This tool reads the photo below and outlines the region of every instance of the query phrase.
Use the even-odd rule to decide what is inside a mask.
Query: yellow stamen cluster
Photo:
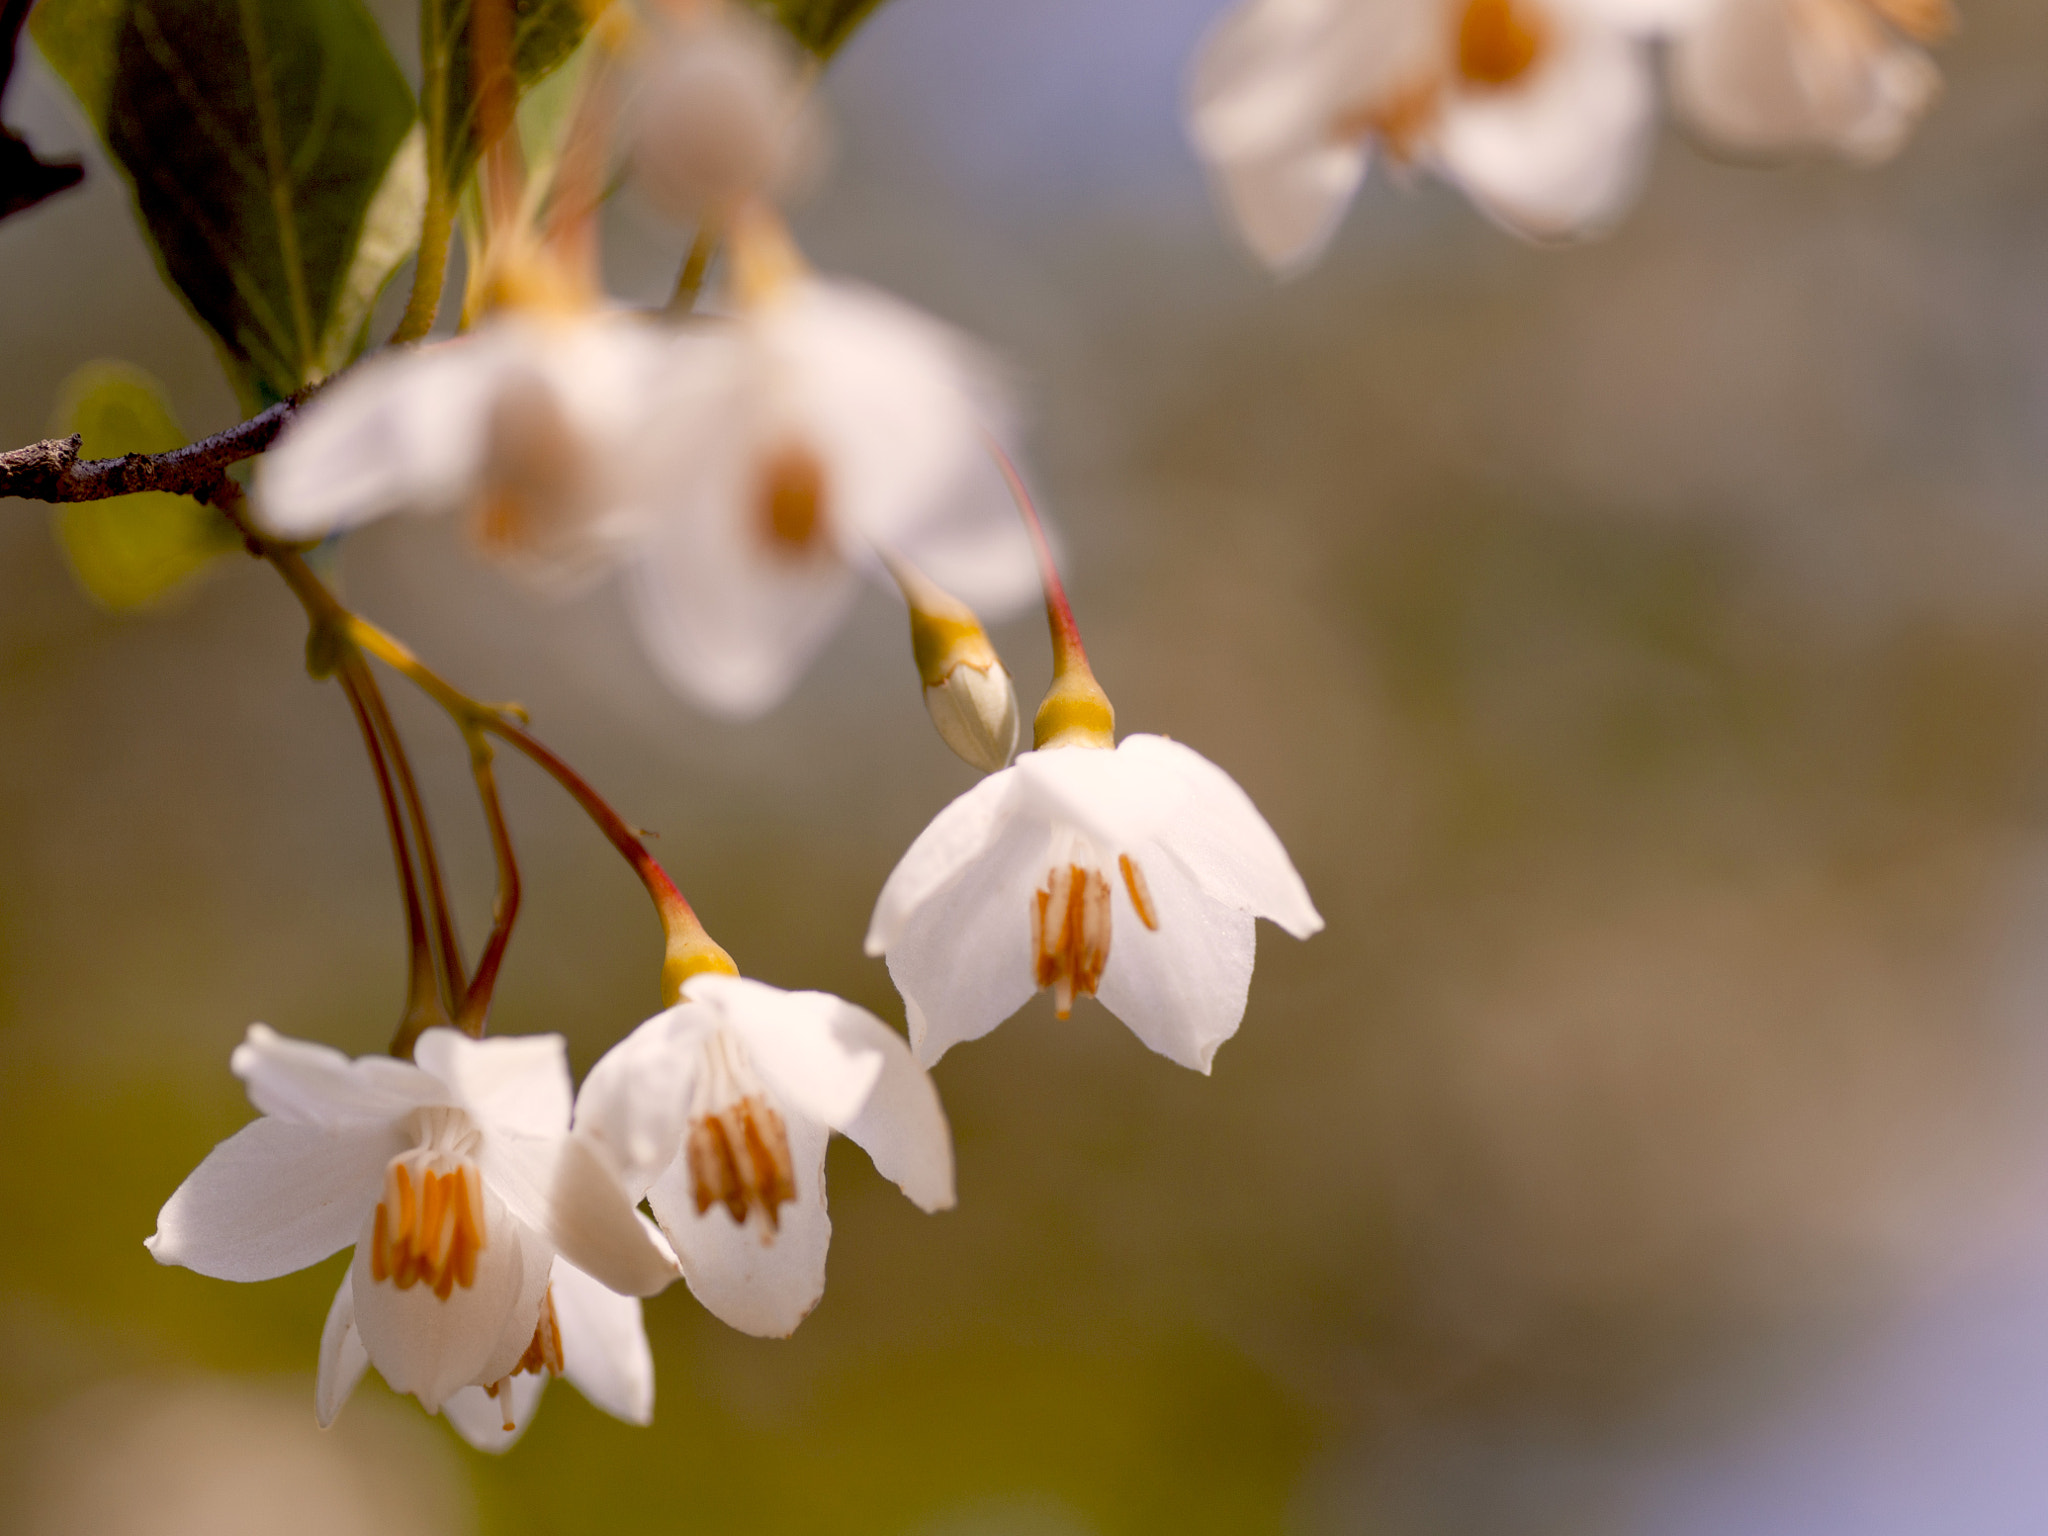
[[[1458,74],[1471,85],[1496,88],[1512,84],[1534,65],[1548,42],[1548,26],[1542,14],[1520,0],[1468,0],[1457,28],[1456,63]]]
[[[388,1165],[384,1197],[374,1212],[370,1273],[376,1282],[391,1281],[401,1291],[425,1281],[438,1299],[446,1301],[456,1287],[469,1288],[475,1281],[478,1258],[486,1243],[481,1177],[466,1163],[444,1173],[432,1169],[416,1170],[402,1157]]]
[[[1075,996],[1094,994],[1108,959],[1111,939],[1110,888],[1097,871],[1070,862],[1050,871],[1046,886],[1035,892],[1031,910],[1036,983],[1039,988],[1053,987],[1058,1016],[1068,1017]]]
[[[750,1094],[696,1119],[686,1141],[687,1166],[691,1175],[695,1208],[701,1216],[715,1204],[723,1204],[735,1222],[744,1225],[752,1211],[760,1210],[771,1232],[779,1230],[779,1206],[795,1200],[794,1170],[786,1127],[781,1115],[758,1094]]]

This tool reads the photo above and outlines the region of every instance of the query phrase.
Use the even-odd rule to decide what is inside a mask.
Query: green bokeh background
[[[1943,59],[1951,90],[1903,157],[1883,169],[1727,167],[1668,137],[1635,217],[1602,245],[1536,252],[1486,227],[1449,192],[1371,186],[1327,264],[1285,288],[1250,272],[1173,166],[1154,200],[1076,165],[1021,190],[934,144],[934,125],[978,108],[939,65],[999,72],[1022,26],[992,1],[894,0],[835,68],[839,160],[797,221],[813,257],[938,309],[1011,358],[1034,414],[1031,462],[1070,551],[1075,603],[1122,725],[1186,739],[1239,777],[1292,848],[1330,928],[1306,946],[1264,929],[1249,1015],[1208,1081],[1152,1057],[1092,1004],[1059,1023],[1044,1001],[938,1068],[959,1151],[961,1208],[923,1217],[843,1142],[829,1159],[835,1234],[826,1301],[790,1342],[735,1336],[676,1289],[647,1307],[659,1372],[655,1427],[617,1426],[559,1384],[512,1455],[482,1458],[371,1381],[323,1447],[435,1529],[1046,1536],[1171,1532],[1566,1533],[1645,1531],[1645,1472],[1740,1432],[2026,1212],[2042,1096],[2039,999],[2014,980],[2038,938],[2048,736],[2048,75],[2048,17],[2024,0],[1982,0]],[[366,1053],[395,1021],[404,956],[378,811],[343,700],[301,668],[302,621],[273,577],[238,558],[158,613],[106,616],[68,582],[43,508],[8,502],[0,528],[0,1436],[0,1528],[61,1531],[80,1481],[161,1499],[133,1425],[169,1413],[204,1439],[206,1382],[311,1439],[311,1363],[339,1265],[247,1288],[155,1267],[140,1245],[176,1181],[250,1114],[225,1062],[249,1021]],[[660,690],[608,593],[548,603],[475,563],[455,528],[397,519],[351,539],[338,564],[346,596],[479,696],[523,699],[542,734],[642,825],[713,930],[752,974],[902,1012],[860,940],[874,893],[908,839],[969,779],[924,721],[897,611],[873,598],[784,710],[749,726],[699,718]],[[103,355],[149,367],[196,431],[234,416],[205,342],[158,285],[113,179],[96,160],[87,188],[0,227],[0,438],[37,437],[68,372]],[[544,781],[504,768],[528,892],[494,1027],[564,1032],[579,1072],[656,1004],[658,933],[628,873]],[[399,699],[477,942],[491,868],[459,745],[431,711]],[[608,253],[621,292],[651,299],[672,276],[680,239],[630,200],[614,210]],[[1078,5],[1033,20],[1024,102],[1080,88],[1055,64],[1101,46]],[[44,149],[84,143],[45,82],[9,100]],[[997,635],[1027,695],[1045,680],[1043,633],[1025,618]],[[226,1458],[269,1454],[223,1431]]]

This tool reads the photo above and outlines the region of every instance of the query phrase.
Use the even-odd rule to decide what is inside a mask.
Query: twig
[[[80,460],[81,437],[48,439],[0,454],[0,495],[50,502],[82,502],[146,491],[166,491],[211,500],[229,467],[268,449],[313,391],[309,389],[201,442],[159,454],[130,454],[110,459]]]

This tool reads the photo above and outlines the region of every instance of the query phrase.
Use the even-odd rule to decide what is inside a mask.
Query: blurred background
[[[938,1069],[959,1150],[960,1209],[925,1218],[842,1142],[830,1156],[835,1239],[825,1302],[790,1342],[742,1338],[675,1289],[647,1307],[659,1370],[655,1427],[621,1427],[559,1386],[511,1456],[484,1458],[371,1378],[330,1434],[313,1428],[311,1369],[341,1261],[242,1287],[154,1266],[141,1244],[182,1175],[251,1115],[226,1058],[252,1019],[359,1053],[384,1046],[401,1001],[402,929],[374,791],[343,698],[303,672],[301,615],[269,571],[237,558],[154,614],[109,617],[76,592],[38,505],[0,508],[0,1528],[28,1533],[672,1531],[1007,1536],[1271,1532],[1458,1536],[2005,1536],[2048,1525],[2048,137],[2048,11],[2026,0],[1967,0],[1943,99],[1898,161],[1880,169],[1729,167],[1668,136],[1634,217],[1602,244],[1537,251],[1489,228],[1451,191],[1374,179],[1325,263],[1284,287],[1252,270],[1214,216],[1176,122],[1180,71],[1217,0],[891,0],[829,76],[838,156],[797,222],[817,264],[894,289],[982,336],[1009,361],[1032,416],[1030,469],[1067,540],[1076,606],[1122,724],[1192,742],[1240,779],[1283,835],[1330,925],[1305,946],[1266,928],[1246,1023],[1206,1081],[1150,1055],[1094,1004],[1056,1022],[1045,999]],[[339,562],[347,597],[480,697],[522,699],[540,731],[637,823],[749,973],[902,1012],[860,941],[875,891],[910,837],[970,779],[924,720],[896,604],[875,594],[787,707],[746,727],[697,717],[658,686],[609,593],[549,606],[478,565],[452,527],[394,520],[351,539]],[[40,151],[86,154],[88,184],[0,227],[0,441],[36,439],[78,364],[123,357],[159,375],[195,436],[236,415],[207,341],[158,281],[117,182],[41,63],[25,63],[6,109]],[[634,880],[550,786],[506,760],[528,900],[498,995],[497,1029],[565,1033],[579,1072],[656,1005],[658,933]],[[491,873],[459,743],[431,711],[397,699],[478,942]],[[683,241],[641,205],[612,209],[607,255],[619,293],[665,296]],[[997,634],[1027,696],[1047,677],[1043,627],[1026,619]],[[413,25],[396,3],[381,14],[404,57]]]

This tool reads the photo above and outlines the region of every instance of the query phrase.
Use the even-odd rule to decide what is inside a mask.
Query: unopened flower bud
[[[654,39],[642,72],[632,137],[632,163],[641,188],[665,211],[688,222],[722,216],[741,201],[783,193],[811,160],[819,135],[805,99],[802,75],[792,47],[774,28],[736,5],[710,5]]]
[[[963,760],[986,774],[1008,766],[1019,735],[1019,709],[1011,679],[974,611],[899,557],[883,556],[904,595],[910,614],[913,653],[924,688],[924,703],[942,739]]]

